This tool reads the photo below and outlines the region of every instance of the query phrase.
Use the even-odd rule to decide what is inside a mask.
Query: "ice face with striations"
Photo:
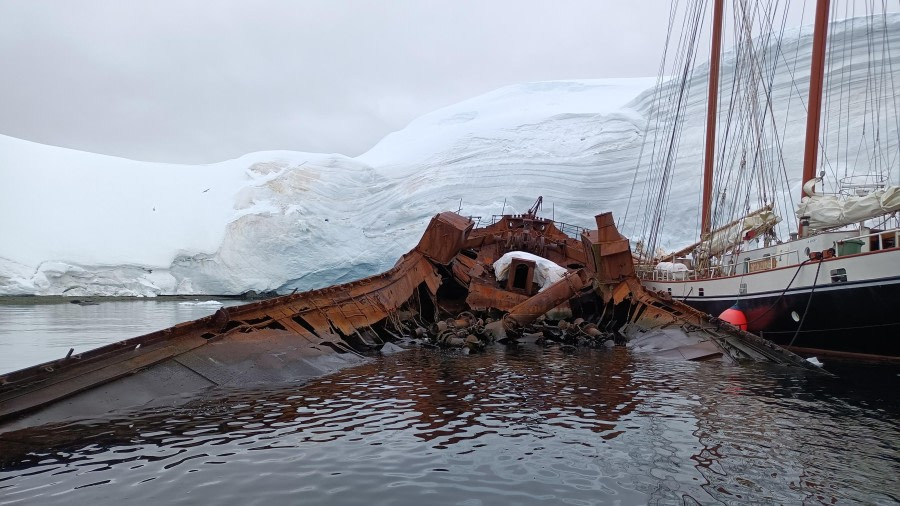
[[[642,195],[648,166],[638,161],[648,125],[671,107],[655,93],[656,78],[540,82],[509,86],[422,116],[359,157],[282,151],[260,152],[215,164],[192,166],[141,162],[60,148],[0,136],[0,294],[83,295],[236,294],[246,292],[305,290],[356,279],[388,269],[414,246],[432,215],[447,209],[486,219],[495,214],[525,211],[540,194],[544,196],[543,214],[573,225],[592,226],[594,215],[608,210],[623,219],[630,195]],[[663,230],[659,245],[673,250],[696,240],[705,102],[705,66],[695,72],[669,206],[672,219]],[[785,120],[784,161],[788,171],[798,167],[792,181],[798,186],[805,117],[795,109]],[[792,70],[795,86],[787,72],[777,75],[772,91],[773,109],[807,87],[805,63]],[[804,29],[787,41],[800,61],[808,61],[810,35]],[[831,31],[865,39],[865,26],[843,21]],[[632,204],[623,231],[637,234],[642,214]],[[900,34],[900,18],[892,16],[886,26],[891,34]],[[734,61],[726,55],[722,76],[727,76]],[[885,136],[895,151],[897,134],[894,129]],[[889,44],[900,47],[900,35],[891,35]],[[895,116],[884,123],[897,129]],[[844,85],[865,86],[861,79]]]

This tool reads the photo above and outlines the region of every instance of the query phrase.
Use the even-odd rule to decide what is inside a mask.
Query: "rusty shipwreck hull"
[[[32,418],[25,425],[53,419],[89,416],[99,412],[152,404],[155,400],[201,391],[213,386],[243,386],[254,383],[295,381],[317,376],[363,360],[359,352],[382,343],[379,329],[391,321],[416,315],[423,309],[419,302],[433,298],[441,281],[434,264],[424,255],[431,252],[426,244],[403,257],[388,272],[345,284],[219,310],[214,315],[0,376],[0,422],[25,414]]]
[[[313,377],[365,360],[362,353],[399,338],[422,338],[438,344],[476,348],[490,342],[528,334],[598,343],[615,336],[607,330],[619,330],[635,342],[656,335],[655,342],[634,349],[690,359],[761,360],[807,366],[805,361],[765,341],[662,296],[646,292],[635,277],[629,244],[616,230],[610,213],[596,216],[597,230],[576,230],[578,237],[567,236],[555,223],[533,214],[501,216],[495,223],[477,228],[472,220],[448,211],[433,217],[418,245],[387,272],[345,284],[219,310],[214,315],[61,359],[0,376],[0,431],[168,402],[217,386],[234,387],[260,383],[292,382]],[[534,282],[535,262],[514,259],[508,280],[497,280],[491,264],[508,252],[527,252],[565,268],[566,274],[558,281],[541,289]]]

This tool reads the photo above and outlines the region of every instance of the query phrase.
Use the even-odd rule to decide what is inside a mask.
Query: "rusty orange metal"
[[[443,265],[448,265],[464,246],[468,234],[474,226],[474,222],[455,213],[449,212],[444,212],[435,216],[431,221],[415,250],[434,262]]]
[[[551,285],[542,291],[510,309],[504,320],[508,323],[507,329],[531,323],[544,314],[575,296],[583,288],[587,285],[588,279],[584,270],[579,269],[568,274],[562,279]]]
[[[480,311],[486,311],[493,309],[506,312],[529,298],[524,294],[506,290],[498,286],[496,282],[481,278],[473,278],[468,286],[468,294],[465,300],[466,304],[473,310]]]
[[[480,319],[467,316],[461,319],[455,311],[490,311],[493,318],[507,312],[506,318],[489,324],[499,335],[535,321],[553,308],[564,307],[570,315],[576,298],[588,298],[587,306],[619,320],[651,329],[681,324],[703,329],[724,327],[730,349],[745,349],[752,357],[775,357],[778,353],[766,347],[759,338],[731,328],[687,306],[644,290],[635,276],[628,240],[618,233],[610,212],[596,216],[597,231],[579,231],[580,241],[566,234],[552,221],[529,214],[502,217],[491,225],[475,229],[473,220],[447,211],[433,217],[417,246],[388,271],[353,282],[223,309],[211,316],[0,376],[0,420],[9,419],[68,398],[67,406],[74,406],[74,400],[98,391],[89,401],[106,405],[123,392],[104,397],[106,385],[116,380],[132,396],[142,388],[147,396],[200,390],[211,385],[239,385],[255,381],[285,381],[320,371],[305,359],[333,353],[351,358],[400,334],[421,336],[424,326],[449,317],[455,326]],[[497,281],[492,264],[504,253],[516,250],[536,254],[567,268],[569,273],[560,281],[532,295],[533,261],[518,262],[528,270],[522,287],[515,282],[515,269],[506,283]],[[464,335],[445,335],[447,341],[474,344],[465,330]],[[693,356],[709,356],[694,350]]]

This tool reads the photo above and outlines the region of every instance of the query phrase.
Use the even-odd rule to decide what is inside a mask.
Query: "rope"
[[[748,325],[757,321],[770,312],[780,301],[784,296],[796,278],[800,271],[804,265],[811,261],[811,259],[807,259],[800,263],[797,269],[789,282],[785,288],[781,293],[777,299],[770,305],[768,309],[752,320],[748,321]]]
[[[813,296],[815,290],[818,277],[819,273],[822,263],[821,259],[817,266],[816,274],[814,278],[812,288],[808,299],[807,304],[802,317],[800,321],[797,329],[788,347],[792,347],[802,327],[810,307]]]

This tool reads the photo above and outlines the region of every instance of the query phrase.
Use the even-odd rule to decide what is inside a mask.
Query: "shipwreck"
[[[0,433],[61,421],[83,419],[155,405],[169,405],[213,387],[229,387],[302,381],[365,360],[366,353],[392,343],[413,343],[475,351],[493,342],[531,340],[573,346],[609,346],[626,344],[637,352],[688,360],[713,360],[725,362],[762,361],[816,369],[810,363],[772,343],[661,294],[644,290],[636,276],[629,241],[617,231],[611,213],[598,214],[594,231],[538,217],[539,201],[526,214],[495,216],[483,227],[478,219],[447,211],[434,216],[415,247],[386,272],[345,284],[220,309],[213,315],[165,329],[0,376]]]

